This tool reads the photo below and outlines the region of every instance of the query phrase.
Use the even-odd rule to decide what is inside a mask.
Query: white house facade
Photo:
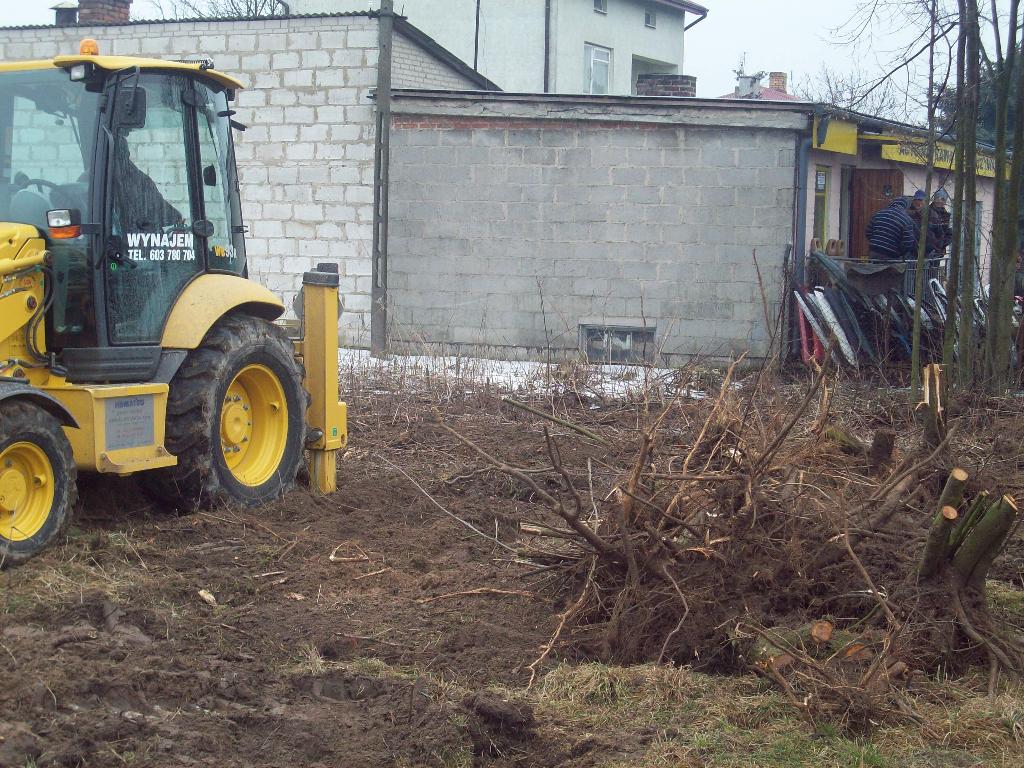
[[[708,15],[707,9],[689,0],[395,0],[395,10],[502,89],[508,92],[635,95],[638,76],[647,74],[680,75],[684,74],[685,34]],[[353,11],[379,8],[379,0],[293,0],[289,4],[294,13]]]

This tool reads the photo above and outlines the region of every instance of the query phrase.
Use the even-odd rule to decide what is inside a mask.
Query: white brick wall
[[[392,58],[392,83],[395,88],[414,88],[460,90],[478,90],[479,86],[429,54],[403,35],[396,34],[393,41]]]
[[[654,329],[656,347],[666,362],[677,363],[695,355],[726,359],[746,352],[755,360],[770,353],[761,283],[774,318],[782,290],[784,256],[793,236],[795,149],[799,134],[808,130],[808,116],[798,110],[748,110],[744,105],[710,106],[601,103],[567,96],[521,101],[497,95],[445,98],[405,93],[396,97],[392,145],[389,260],[389,331],[392,348],[459,350],[467,354],[572,358],[580,353],[580,326],[597,325]],[[756,248],[760,277],[752,258]]]
[[[371,248],[374,126],[370,90],[376,85],[377,21],[365,16],[256,21],[159,23],[122,26],[24,29],[0,29],[0,60],[36,59],[76,53],[80,38],[97,38],[103,53],[152,56],[174,59],[200,55],[212,58],[217,68],[239,78],[248,87],[239,93],[236,119],[249,127],[235,137],[251,276],[279,294],[288,305],[301,283],[301,274],[319,261],[339,262],[345,303],[341,334],[346,345],[368,346]]]

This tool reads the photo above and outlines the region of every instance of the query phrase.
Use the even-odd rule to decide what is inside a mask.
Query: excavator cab
[[[337,269],[325,264],[303,277],[304,337],[292,340],[275,321],[285,311],[281,299],[247,278],[244,233],[234,152],[231,102],[240,83],[204,62],[176,62],[99,55],[94,41],[83,41],[82,54],[0,66],[0,566],[28,558],[60,534],[74,500],[75,472],[151,473],[143,485],[168,503],[182,508],[225,501],[259,505],[289,490],[305,453],[315,485],[328,492],[334,488],[334,454],[346,441],[345,406],[337,398]]]
[[[109,383],[150,379],[159,363],[163,330],[176,301],[186,286],[201,273],[245,276],[245,247],[231,137],[228,96],[232,92],[224,78],[195,76],[203,70],[155,70],[138,67],[112,71],[88,62],[0,73],[0,130],[7,137],[0,175],[0,221],[29,224],[47,237],[54,279],[52,306],[47,318],[48,348],[73,381]]]

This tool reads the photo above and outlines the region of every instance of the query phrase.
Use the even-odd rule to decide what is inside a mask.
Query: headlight
[[[86,79],[88,72],[88,68],[86,64],[77,64],[69,68],[69,76],[71,81],[81,81]]]
[[[50,228],[59,228],[73,226],[71,210],[61,209],[63,210],[52,210],[47,212],[47,223]]]
[[[47,212],[47,222],[49,229],[49,234],[52,239],[73,239],[81,236],[81,212],[76,209],[55,209]]]

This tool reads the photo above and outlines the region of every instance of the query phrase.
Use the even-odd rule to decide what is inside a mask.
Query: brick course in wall
[[[400,34],[396,34],[393,39],[392,58],[392,83],[394,88],[417,88],[463,90],[477,90],[479,86],[453,70],[442,62],[431,56],[412,41]]]
[[[756,251],[772,317],[781,288],[783,258],[792,236],[796,138],[808,119],[804,115],[767,113],[742,126],[727,111],[717,115],[683,106],[667,108],[654,119],[641,119],[615,106],[553,104],[549,109],[411,96],[396,99],[393,127],[389,279],[391,338],[396,347],[418,348],[425,340],[437,347],[510,356],[578,355],[581,324],[656,328],[656,344],[670,363],[699,353],[724,358],[747,350],[754,359],[767,354],[768,336],[752,252]]]

